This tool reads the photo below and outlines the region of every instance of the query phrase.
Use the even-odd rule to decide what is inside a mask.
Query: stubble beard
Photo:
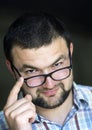
[[[71,87],[68,90],[65,90],[64,85],[62,83],[59,84],[60,87],[61,87],[62,90],[62,92],[59,93],[59,97],[58,98],[56,97],[55,98],[57,98],[57,99],[55,99],[55,101],[54,102],[50,104],[50,102],[49,102],[49,98],[47,102],[43,97],[40,96],[40,94],[36,98],[37,98],[32,100],[33,103],[35,104],[36,106],[42,107],[42,108],[46,108],[46,109],[53,109],[53,108],[59,107],[60,105],[62,105],[65,101],[67,98],[69,96],[70,92],[72,90],[72,84]],[[51,96],[51,98],[54,98],[54,96]],[[49,97],[50,98],[50,97]]]

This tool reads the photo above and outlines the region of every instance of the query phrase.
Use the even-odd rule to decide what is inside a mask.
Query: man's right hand
[[[18,100],[18,94],[22,86],[24,81],[22,77],[16,82],[16,83],[11,91],[7,100],[7,102],[4,108],[5,117],[9,126],[10,130],[32,130],[31,125],[35,120],[36,116],[36,110],[35,106],[32,102],[32,98],[31,95],[27,95],[24,97]]]

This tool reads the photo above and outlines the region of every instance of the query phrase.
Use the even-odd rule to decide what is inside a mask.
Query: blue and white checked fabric
[[[55,123],[56,122],[52,122],[39,115],[38,114],[36,120],[32,125],[32,129],[35,130],[92,130],[92,94],[91,90],[92,92],[92,87],[85,86],[79,85],[78,86],[75,82],[73,85],[73,86],[74,102],[73,100],[74,104],[64,123],[63,125]],[[0,115],[0,130],[9,130],[8,126],[5,120],[4,114],[1,110]],[[58,118],[57,116],[56,118]]]

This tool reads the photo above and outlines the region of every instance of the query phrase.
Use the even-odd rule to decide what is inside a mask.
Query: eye
[[[32,77],[30,76],[40,75],[41,72],[39,70],[35,69],[27,69],[25,70],[23,75],[26,77]]]
[[[58,62],[57,64],[56,62],[54,66],[59,66],[63,64],[63,62]]]
[[[57,62],[55,64],[54,63],[52,67],[53,71],[64,67],[64,59],[63,58],[61,59]]]
[[[38,71],[35,69],[28,69],[30,70],[25,70],[25,73],[28,74],[36,73]]]
[[[26,69],[24,73],[26,74],[24,75],[36,75],[39,71],[36,69],[28,69],[27,70]]]
[[[25,69],[22,73],[24,74],[22,75],[28,76],[33,75],[37,72],[36,71],[35,69]]]
[[[54,70],[61,68],[63,66],[63,62],[60,61],[60,62],[55,63],[52,67],[53,71]]]

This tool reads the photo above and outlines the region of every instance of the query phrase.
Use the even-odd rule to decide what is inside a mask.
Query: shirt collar
[[[90,102],[89,101],[86,87],[83,88],[81,85],[77,85],[74,81],[73,86],[73,93],[74,105],[75,105],[79,108],[77,109],[88,108],[86,107],[90,106]],[[86,91],[86,92],[85,93],[85,91]],[[91,103],[91,105],[92,105],[92,104]]]

